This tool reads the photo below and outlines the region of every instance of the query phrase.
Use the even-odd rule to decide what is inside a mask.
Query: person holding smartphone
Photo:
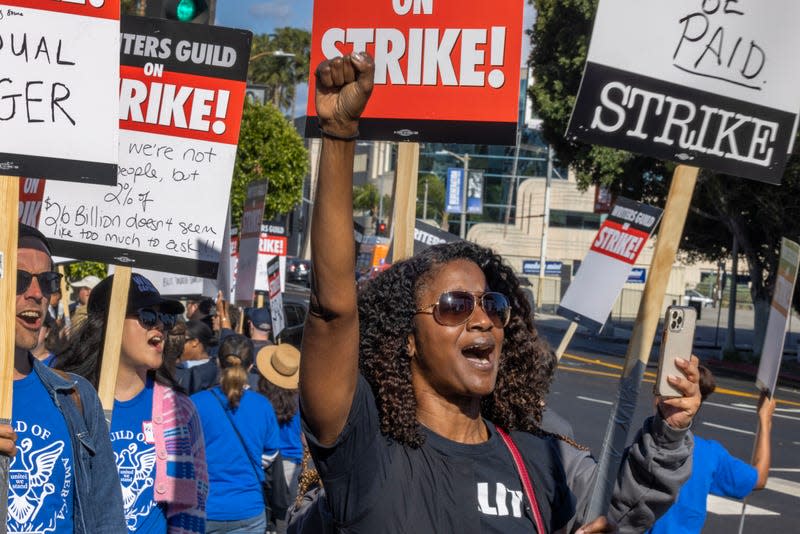
[[[668,534],[678,532],[688,534],[701,532],[706,518],[707,498],[709,494],[739,499],[743,499],[753,491],[762,489],[766,486],[771,462],[771,437],[772,419],[776,404],[775,398],[762,393],[758,405],[759,430],[752,465],[731,455],[721,444],[695,435],[695,444],[693,454],[693,469],[690,478],[680,490],[677,501],[654,525],[649,532],[653,534]],[[700,365],[700,391],[703,402],[716,389],[715,378],[708,368]]]

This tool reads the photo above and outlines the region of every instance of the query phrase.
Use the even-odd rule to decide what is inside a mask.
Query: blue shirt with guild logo
[[[18,436],[17,443],[18,452],[10,463],[9,472],[7,531],[11,533],[35,532],[46,533],[73,533],[73,450],[65,420],[36,373],[32,371],[27,377],[14,381],[12,419],[14,429]]]
[[[133,398],[127,401],[115,401],[110,431],[110,436],[122,488],[126,524],[130,532],[147,533],[166,533],[168,528],[164,509],[155,502],[153,488],[155,482],[156,468],[155,442],[152,428],[153,382],[149,379],[144,389]]]

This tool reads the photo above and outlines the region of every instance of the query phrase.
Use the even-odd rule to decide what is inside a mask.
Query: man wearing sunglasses
[[[18,265],[16,295],[14,372],[12,428],[0,426],[0,453],[13,455],[9,469],[7,532],[29,532],[41,530],[41,525],[50,525],[53,531],[78,533],[127,532],[123,515],[122,495],[106,423],[96,392],[87,381],[74,375],[60,374],[49,369],[31,355],[44,321],[50,297],[59,287],[60,275],[54,271],[48,241],[36,228],[19,224]]]

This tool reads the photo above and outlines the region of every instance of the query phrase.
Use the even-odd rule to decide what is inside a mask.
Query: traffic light
[[[382,221],[379,221],[377,227],[376,234],[379,236],[386,236],[386,223]]]
[[[211,13],[215,0],[148,0],[145,12],[146,16],[184,22],[189,22],[201,24],[209,24],[211,21]]]

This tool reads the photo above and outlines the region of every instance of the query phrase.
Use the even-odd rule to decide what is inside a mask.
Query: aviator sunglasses
[[[31,285],[33,278],[36,278],[41,292],[44,297],[48,297],[60,291],[60,284],[62,275],[60,273],[51,271],[33,274],[28,271],[17,269],[17,281],[16,294],[20,295],[26,292]]]
[[[138,319],[140,325],[147,330],[155,328],[159,322],[164,326],[165,332],[170,330],[176,325],[176,319],[175,315],[159,312],[151,308],[139,308],[134,314]]]
[[[498,328],[504,328],[510,320],[511,309],[508,300],[503,294],[495,292],[476,293],[460,290],[455,290],[442,293],[437,302],[417,309],[415,313],[424,313],[431,314],[438,323],[444,326],[456,326],[466,323],[473,315],[476,305],[478,299],[481,307],[490,319],[493,325]]]

